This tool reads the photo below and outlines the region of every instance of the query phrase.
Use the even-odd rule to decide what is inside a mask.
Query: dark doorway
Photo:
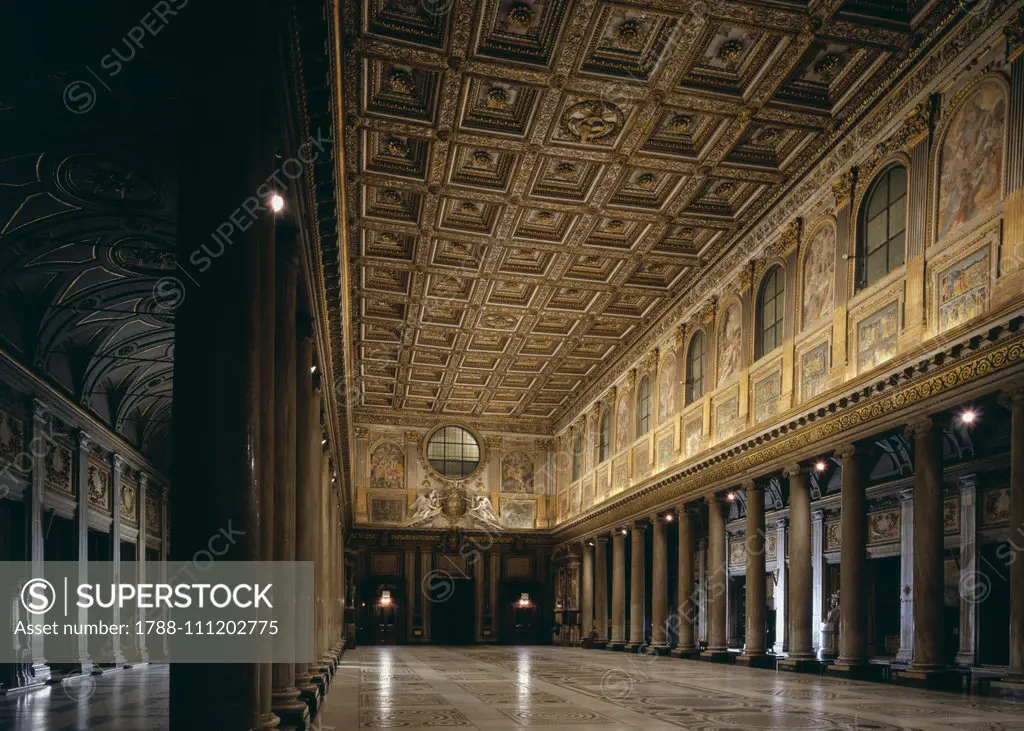
[[[361,584],[360,599],[357,614],[357,623],[358,643],[362,645],[389,645],[404,644],[406,640],[405,619],[408,610],[403,583],[397,578],[382,579],[378,577],[365,581]]]
[[[987,590],[984,600],[978,603],[978,663],[984,665],[1006,665],[1009,661],[1009,563],[1014,553],[1007,542],[981,546],[978,570],[978,595]]]
[[[431,637],[436,644],[447,645],[466,645],[473,644],[475,640],[475,622],[474,618],[475,598],[475,581],[470,578],[453,578],[449,581],[439,582],[431,586]]]
[[[901,591],[900,586],[901,560],[898,556],[869,559],[868,566],[866,587],[868,591],[869,603],[868,619],[870,644],[869,654],[873,656],[894,657],[899,650],[901,625],[900,613]]]

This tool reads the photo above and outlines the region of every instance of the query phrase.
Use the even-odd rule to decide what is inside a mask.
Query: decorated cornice
[[[1007,48],[1006,55],[1008,62],[1012,62],[1018,58],[1024,51],[1024,9],[1021,9],[1016,18],[1012,18],[1004,25],[1003,30]]]

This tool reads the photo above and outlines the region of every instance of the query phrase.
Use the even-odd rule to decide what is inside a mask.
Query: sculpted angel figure
[[[474,503],[470,511],[477,519],[486,524],[497,526],[501,525],[498,520],[489,497],[485,495],[479,495],[474,498]]]
[[[414,516],[404,524],[407,526],[423,522],[435,516],[441,512],[442,508],[442,503],[437,489],[433,489],[429,493],[418,496],[411,507]]]

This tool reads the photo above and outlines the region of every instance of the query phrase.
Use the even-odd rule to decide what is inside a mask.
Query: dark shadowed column
[[[865,453],[860,445],[849,444],[839,449],[838,454],[842,460],[840,588],[840,619],[839,636],[840,654],[835,665],[829,667],[830,671],[848,674],[859,674],[867,665],[865,574],[866,562],[866,496]]]
[[[608,534],[603,534],[595,537],[595,578],[594,609],[596,617],[595,621],[597,637],[595,647],[603,647],[607,645],[608,639],[608,602],[607,552]]]
[[[695,592],[694,575],[694,523],[692,509],[683,504],[677,510],[679,531],[677,559],[678,565],[677,610],[676,624],[678,635],[677,645],[672,654],[679,657],[693,657],[699,654],[695,641],[695,625],[699,608],[699,595]]]
[[[266,107],[277,17],[267,2],[228,1],[194,7],[177,17],[171,30],[178,45],[180,129],[179,142],[178,266],[175,276],[160,280],[153,289],[153,312],[175,320],[173,487],[169,506],[174,534],[170,558],[185,561],[207,554],[211,538],[228,532],[232,538],[217,561],[255,561],[260,556],[259,400],[273,385],[260,380],[259,362],[260,322],[258,248],[273,220],[269,210],[259,210],[258,188],[273,174],[274,150],[265,143]],[[258,724],[259,673],[257,664],[216,664],[194,665],[174,663],[170,672],[170,728],[174,731],[250,729]],[[250,19],[245,32],[238,32],[238,18]],[[201,53],[197,49],[217,49],[216,53]],[[137,500],[144,505],[142,489]]]
[[[707,650],[701,654],[702,659],[721,661],[729,659],[726,634],[726,592],[727,588],[726,545],[726,505],[719,496],[713,495],[707,498],[709,513],[707,606],[709,631]]]

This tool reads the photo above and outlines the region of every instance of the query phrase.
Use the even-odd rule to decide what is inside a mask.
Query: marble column
[[[297,397],[297,282],[299,259],[296,230],[289,226],[277,226],[277,251],[278,257],[275,362],[275,510],[274,561],[292,562],[296,557]],[[306,727],[310,709],[300,698],[300,690],[296,685],[295,664],[291,662],[276,662],[273,668],[273,710],[281,719],[284,726]],[[295,597],[284,596],[275,608],[288,615],[295,602]]]
[[[242,209],[275,171],[274,146],[266,144],[264,130],[269,123],[267,99],[273,94],[274,35],[285,27],[282,10],[267,2],[244,3],[228,0],[176,19],[175,33],[183,48],[218,48],[218,54],[182,54],[177,62],[182,81],[178,130],[180,181],[177,211],[178,266],[173,277],[159,281],[151,303],[160,315],[174,320],[174,401],[171,515],[173,560],[190,561],[207,548],[212,535],[231,530],[233,538],[218,561],[256,561],[260,559],[259,401],[274,394],[274,384],[260,379],[259,357],[261,296],[257,249],[273,218],[267,209]],[[251,663],[170,665],[169,731],[192,731],[197,728],[252,729],[259,725],[259,665]],[[233,32],[242,15],[253,20],[244,33]],[[144,506],[144,493],[140,485],[139,500]],[[207,267],[197,268],[197,255]]]
[[[786,560],[787,552],[787,520],[784,516],[775,521],[776,543],[776,566],[774,587],[775,607],[775,642],[771,650],[777,655],[781,655],[787,650],[787,611],[788,569]]]
[[[135,581],[140,585],[150,582],[149,574],[150,570],[146,552],[148,535],[146,519],[146,500],[149,490],[149,475],[140,472],[139,477],[138,492],[136,498],[136,523],[138,527],[137,542],[136,573]],[[149,662],[149,655],[147,645],[147,635],[143,633],[137,635],[138,662],[144,664]],[[146,622],[147,609],[141,606],[136,609],[136,619],[142,623]]]
[[[678,657],[694,657],[699,654],[695,639],[695,626],[698,610],[698,593],[702,593],[699,588],[696,594],[694,588],[694,541],[693,515],[686,505],[680,505],[677,510],[678,529],[677,574],[678,578],[677,591],[677,612],[676,623],[678,639],[672,655]]]
[[[299,315],[297,327],[296,376],[295,400],[296,404],[295,487],[295,561],[314,563],[316,559],[317,537],[317,510],[320,474],[320,451],[321,433],[319,416],[320,402],[319,391],[314,389],[310,381],[313,361],[313,345],[312,322],[306,315]],[[309,663],[295,663],[295,683],[312,716],[316,714],[322,688],[313,680],[317,670],[311,671]],[[296,596],[296,607],[314,603],[312,592]],[[310,634],[314,631],[313,626],[303,626],[298,631]]]
[[[258,234],[256,259],[258,268],[260,298],[259,307],[260,330],[258,337],[258,358],[261,384],[275,384],[276,315],[277,290],[276,279],[277,261],[274,225],[264,227]],[[260,526],[259,561],[274,561],[275,508],[275,398],[268,395],[259,399],[259,461],[258,465]],[[264,662],[259,669],[259,708],[258,729],[276,728],[281,721],[273,711],[273,664]]]
[[[749,664],[762,664],[766,654],[766,575],[764,490],[762,485],[755,481],[745,484],[746,502],[746,538],[745,542],[746,564],[746,633],[744,651],[739,661]]]
[[[909,664],[914,657],[914,577],[914,490],[910,488],[900,491],[901,529],[900,556],[900,645],[896,658],[899,662]]]
[[[624,648],[626,643],[625,630],[626,609],[625,604],[626,591],[625,546],[625,529],[616,529],[613,534],[612,610],[611,649],[620,650]]]
[[[707,645],[709,635],[708,616],[708,559],[707,540],[704,536],[696,540],[696,577],[697,607],[696,634],[695,643],[698,647]]]
[[[652,579],[651,583],[652,599],[652,624],[651,645],[658,654],[667,653],[670,648],[667,628],[668,618],[668,569],[667,546],[667,515],[653,515],[652,520],[653,539],[652,550]]]
[[[944,592],[944,540],[942,453],[942,428],[930,419],[921,419],[908,426],[908,434],[914,437],[914,585],[914,656],[907,677],[930,679],[949,668],[943,658],[944,634],[943,630]]]
[[[727,644],[726,628],[727,561],[726,540],[726,504],[721,497],[714,495],[707,498],[709,513],[707,613],[708,617],[708,645],[701,658],[713,661],[727,661],[731,659]]]
[[[643,520],[634,523],[631,533],[630,574],[630,635],[626,650],[637,651],[644,646],[646,637],[646,621],[645,608],[646,602],[645,579],[645,542],[647,526],[647,522]]]
[[[977,665],[978,600],[983,599],[980,591],[973,591],[977,586],[978,565],[977,550],[977,517],[978,479],[976,475],[964,475],[959,478],[960,512],[960,582],[959,646],[956,661],[958,665],[968,667]]]
[[[809,490],[809,475],[801,465],[795,464],[786,468],[785,474],[789,481],[790,516],[790,552],[788,599],[789,655],[782,665],[784,669],[802,670],[816,668],[817,664],[813,644],[814,628],[813,605],[812,520]]]
[[[605,647],[608,642],[608,603],[607,548],[609,538],[607,534],[603,534],[596,537],[594,551],[595,576],[594,609],[596,616],[596,630],[597,638],[594,643],[596,647]]]
[[[585,639],[590,637],[594,627],[594,548],[591,540],[585,539],[582,544],[581,609],[581,638]]]
[[[121,490],[124,461],[120,455],[114,454],[112,461],[111,498],[111,559],[112,565],[111,580],[114,585],[121,584],[121,545],[122,529],[121,506]],[[110,638],[115,666],[124,665],[125,661],[121,648],[121,638],[119,634],[111,634]],[[121,610],[119,604],[115,604],[111,609],[112,623],[116,625],[121,625]]]
[[[30,495],[27,516],[29,558],[32,566],[32,577],[37,578],[44,578],[45,555],[44,546],[44,486],[46,469],[45,456],[49,450],[57,448],[50,434],[51,421],[52,416],[43,402],[34,399],[33,403],[32,436],[29,448],[33,458],[32,463]],[[28,640],[31,657],[31,676],[30,685],[48,682],[51,678],[51,670],[45,658],[45,636],[41,634],[33,634]],[[27,622],[32,617],[26,613],[25,618]]]
[[[867,665],[866,610],[865,582],[867,526],[866,515],[866,483],[865,454],[861,446],[850,444],[839,449],[838,454],[842,460],[840,590],[839,657],[835,665],[829,667],[830,671],[846,674],[860,674]]]
[[[1024,545],[1024,482],[1024,387],[1006,395],[1004,400],[1009,403],[1012,413],[1011,424],[1010,513],[1009,533],[1014,546]],[[1008,676],[1003,679],[1017,685],[1024,684],[1024,560],[1010,561],[1010,604]]]
[[[812,615],[812,641],[816,656],[820,659],[833,659],[832,657],[826,658],[821,657],[820,653],[824,643],[822,635],[824,593],[824,559],[823,555],[824,541],[824,514],[822,510],[811,510],[811,535]]]
[[[89,504],[88,500],[89,490],[88,478],[89,466],[89,453],[93,440],[84,432],[80,432],[77,437],[74,474],[77,505],[74,522],[75,532],[75,558],[78,564],[78,584],[88,584],[88,528]],[[77,635],[78,670],[86,674],[92,670],[92,662],[89,655],[88,634]],[[88,624],[88,609],[79,607],[77,611],[77,622],[82,625]],[[144,506],[144,500],[140,499]]]

